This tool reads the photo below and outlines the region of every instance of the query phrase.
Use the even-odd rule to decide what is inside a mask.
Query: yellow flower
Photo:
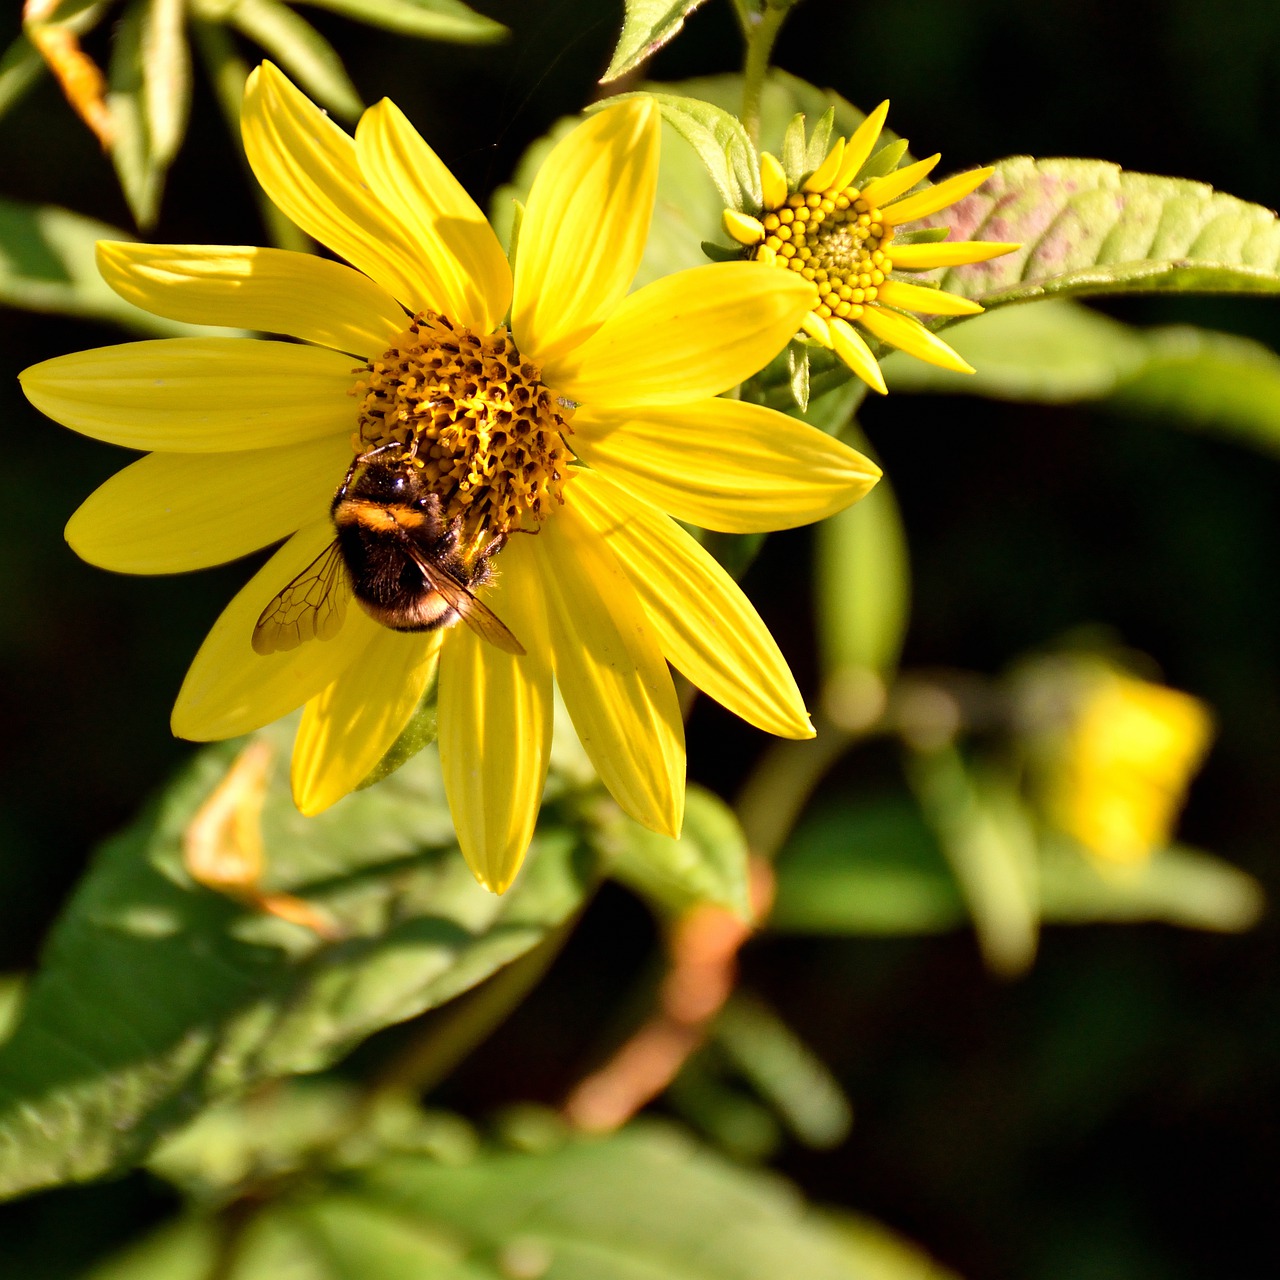
[[[838,138],[822,164],[792,192],[780,161],[767,152],[761,155],[762,208],[758,217],[732,210],[724,211],[724,228],[756,261],[776,266],[817,284],[821,300],[802,320],[804,333],[835,353],[874,391],[887,392],[879,365],[855,323],[887,345],[944,368],[972,374],[973,368],[909,312],[945,317],[979,314],[984,308],[966,299],[904,280],[900,274],[986,261],[1020,247],[1015,244],[988,242],[893,244],[895,234],[901,226],[946,208],[979,187],[993,171],[989,167],[961,173],[912,195],[904,195],[931,172],[941,157],[937,154],[855,186],[874,150],[889,110],[887,100],[871,113],[849,139]]]
[[[1097,858],[1113,864],[1137,864],[1168,844],[1189,783],[1205,755],[1212,735],[1212,720],[1205,705],[1190,695],[1101,666],[1083,677],[1050,793],[1050,807],[1057,824]]]
[[[303,813],[318,813],[360,785],[406,726],[438,666],[439,759],[460,845],[479,880],[499,892],[512,881],[532,835],[547,768],[555,682],[593,765],[623,809],[648,827],[674,835],[682,824],[685,767],[682,721],[667,661],[752,725],[788,737],[812,735],[803,702],[781,653],[743,593],[675,519],[731,533],[778,529],[825,517],[866,493],[879,474],[874,464],[820,432],[763,407],[716,397],[773,358],[815,300],[807,281],[782,290],[747,263],[713,265],[668,277],[627,295],[647,236],[656,183],[660,121],[648,100],[632,100],[592,116],[551,152],[530,193],[513,270],[482,213],[393,103],[378,103],[350,138],[267,63],[249,79],[242,113],[246,150],[260,183],[291,220],[351,264],[270,249],[102,243],[98,259],[105,278],[125,298],[170,319],[276,333],[297,341],[218,337],[135,342],[51,359],[21,375],[29,400],[61,424],[149,454],[106,482],[70,520],[66,537],[84,559],[118,572],[163,573],[207,567],[287,539],[218,619],[190,667],[172,715],[175,734],[202,741],[250,732],[305,704],[292,758],[292,791]],[[524,651],[510,654],[461,624],[410,634],[382,627],[360,608],[334,608],[312,638],[262,656],[251,641],[263,610],[334,541],[330,504],[354,457],[393,441],[434,490],[471,566],[516,530],[497,560],[497,579],[476,589]],[[341,606],[351,583],[338,572],[333,597]]]

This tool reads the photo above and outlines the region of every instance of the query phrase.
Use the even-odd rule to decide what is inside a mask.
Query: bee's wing
[[[343,567],[339,543],[335,540],[282,590],[263,610],[254,628],[251,646],[261,655],[290,650],[312,638],[327,640],[338,634],[345,616],[349,589]]]
[[[440,595],[471,629],[484,639],[504,651],[522,657],[526,650],[501,620],[466,587],[436,565],[431,563],[411,545],[406,545],[406,549],[422,572],[429,586]]]

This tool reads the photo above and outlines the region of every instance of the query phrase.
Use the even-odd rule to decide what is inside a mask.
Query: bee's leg
[[[345,499],[356,470],[363,460],[363,456],[356,456],[352,461],[334,497],[332,505],[335,507]]]

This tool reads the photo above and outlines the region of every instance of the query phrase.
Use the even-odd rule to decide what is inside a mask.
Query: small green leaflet
[[[621,77],[634,69],[679,33],[688,17],[704,0],[625,0],[625,14],[623,28],[609,66],[601,79],[601,83],[608,83]]]

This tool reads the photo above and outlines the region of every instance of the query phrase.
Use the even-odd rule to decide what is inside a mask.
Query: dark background
[[[1247,1280],[1279,1274],[1276,1133],[1280,1056],[1280,957],[1272,919],[1248,936],[1224,939],[1154,927],[1050,930],[1032,976],[1006,985],[984,975],[968,935],[924,941],[765,941],[746,956],[746,973],[833,1066],[858,1108],[852,1139],[834,1153],[785,1149],[781,1163],[814,1197],[877,1214],[973,1280]],[[1275,831],[1280,809],[1277,562],[1280,558],[1280,462],[1094,407],[1051,409],[905,396],[869,406],[863,422],[896,485],[912,543],[916,592],[906,661],[993,671],[1078,624],[1105,623],[1217,709],[1220,736],[1183,821],[1184,838],[1247,867],[1280,897]],[[60,535],[77,502],[123,463],[123,453],[57,429],[24,403],[13,377],[27,363],[122,336],[89,324],[0,310],[0,410],[7,460],[0,477],[0,971],[26,968],[93,845],[123,822],[190,748],[169,738],[168,711],[186,665],[216,613],[247,573],[244,565],[163,581],[114,577],[77,562]],[[867,106],[891,96],[894,129],[944,156],[943,172],[1019,152],[1107,157],[1133,169],[1190,176],[1270,207],[1280,203],[1274,124],[1280,107],[1280,7],[1270,3],[899,0],[891,6],[806,0],[778,44],[778,64]],[[603,0],[477,0],[517,33],[505,47],[466,50],[405,41],[315,12],[367,100],[393,96],[480,199],[505,178],[528,141],[590,97],[617,33],[621,5]],[[618,890],[604,893],[542,989],[451,1086],[446,1100],[478,1113],[523,1096],[555,1099],[594,1053],[601,1001],[627,990],[651,940],[642,912]],[[108,1186],[62,1192],[0,1209],[0,1278],[62,1277],[168,1208],[163,1192],[141,1175]],[[57,204],[128,226],[107,161],[48,84],[0,123],[0,195]],[[191,135],[172,176],[155,240],[260,243],[257,216],[206,85],[198,81]],[[1133,322],[1190,321],[1280,341],[1280,304],[1273,300],[1165,300],[1115,303],[1111,312]],[[773,542],[745,583],[802,672],[813,668],[790,569],[804,535]],[[658,79],[735,69],[740,51],[727,3],[712,0],[650,68]],[[731,796],[759,742],[704,707],[691,725],[690,774]]]

